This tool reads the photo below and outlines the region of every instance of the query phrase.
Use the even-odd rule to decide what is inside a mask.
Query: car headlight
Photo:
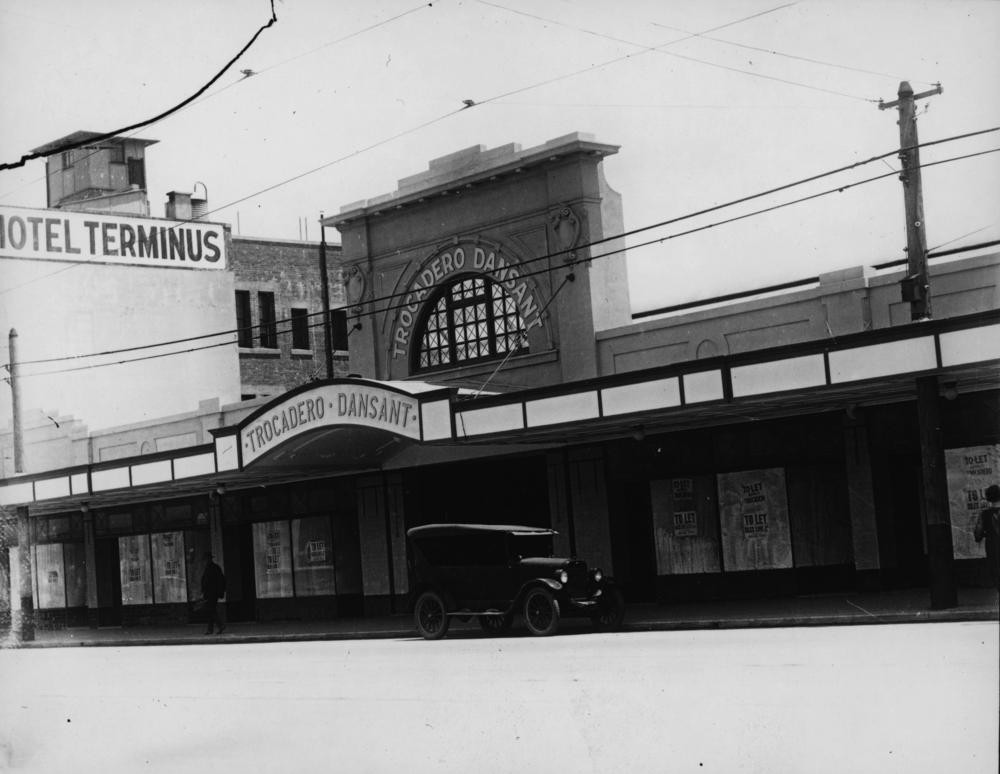
[[[564,585],[568,583],[569,579],[569,573],[565,570],[560,570],[557,576],[558,581]]]
[[[595,568],[592,574],[593,580],[599,584],[603,578],[603,574],[600,568]]]

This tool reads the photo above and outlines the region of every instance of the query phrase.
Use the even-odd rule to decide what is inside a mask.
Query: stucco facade
[[[604,178],[600,161],[618,148],[575,133],[523,151],[517,144],[488,150],[479,145],[432,161],[426,171],[401,180],[393,193],[342,207],[340,214],[325,221],[341,231],[347,302],[356,328],[351,335],[350,358],[353,372],[377,379],[433,378],[436,383],[496,390],[563,382],[598,375],[594,331],[629,320],[625,255],[618,253],[591,263],[591,256],[613,251],[618,240],[610,240],[596,249],[585,246],[621,232],[621,200]],[[506,360],[501,377],[492,376],[497,364],[466,361],[422,369],[417,361],[417,334],[428,313],[431,289],[465,277],[486,277],[499,284],[515,302],[526,332],[527,347]]]

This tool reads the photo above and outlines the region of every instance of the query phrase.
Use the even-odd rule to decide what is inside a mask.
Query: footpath
[[[1000,621],[999,593],[991,589],[959,589],[957,607],[932,611],[927,590],[915,589],[890,592],[839,594],[784,598],[628,605],[623,631],[631,632],[852,625]],[[367,618],[345,618],[323,621],[230,622],[222,634],[205,635],[204,624],[119,627],[36,629],[34,640],[22,643],[0,633],[6,647],[38,648],[90,646],[189,645],[371,639],[409,639],[417,636],[409,613]],[[476,622],[453,622],[448,636],[469,636],[480,631]],[[590,631],[587,620],[566,618],[560,630],[566,633]],[[523,627],[515,624],[514,635],[523,633]]]

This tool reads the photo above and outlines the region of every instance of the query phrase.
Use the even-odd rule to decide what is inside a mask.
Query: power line
[[[260,195],[271,191],[339,163],[440,122],[466,109],[463,107],[438,116],[423,123],[409,128],[340,157],[315,167],[215,208],[205,213],[203,217],[216,213]],[[184,223],[193,221],[180,221]]]
[[[432,7],[434,3],[424,3],[419,6],[350,33],[340,38],[253,72],[254,77],[334,45],[341,43],[395,21],[424,8]],[[251,76],[245,76],[214,91],[210,91],[199,98],[178,108],[177,112],[202,103],[237,85],[244,83]],[[4,198],[48,177],[56,174],[55,170],[15,189],[0,194],[0,198]],[[98,148],[82,158],[77,163],[84,161],[96,154],[102,149]],[[136,135],[125,135],[126,139]],[[91,140],[88,144],[95,141]]]
[[[433,7],[433,2],[426,2],[391,17],[372,24],[367,27],[352,32],[342,37],[273,64],[255,72],[258,75],[315,53],[329,47],[346,41],[370,31],[403,18],[418,11]]]
[[[689,213],[592,241],[570,248],[552,252],[520,262],[519,266],[525,266],[565,255],[707,214],[809,183],[869,164],[910,149],[896,149],[857,162],[803,178],[753,194]],[[234,329],[156,343],[80,355],[71,355],[32,361],[24,361],[20,365],[37,364],[110,355],[188,342],[223,335],[230,335],[255,330],[271,322]],[[916,148],[928,147],[1000,131],[998,126],[920,143]],[[404,291],[369,299],[363,303],[370,304],[406,297],[410,291]],[[274,325],[291,323],[291,318],[274,321]],[[308,313],[307,317],[321,316],[321,312]],[[931,166],[940,162],[933,162],[922,166]],[[73,264],[70,268],[89,264]],[[890,174],[898,174],[894,169]]]
[[[522,266],[564,256],[608,242],[624,238],[717,211],[739,204],[744,203],[857,168],[898,154],[907,148],[889,151],[857,162],[803,178],[792,182],[696,211],[578,245],[574,247],[556,251],[520,262]],[[921,143],[915,147],[927,147],[1000,131],[1000,126]],[[370,299],[364,303],[370,303],[408,296],[409,290]]]
[[[635,249],[662,243],[667,241],[774,211],[800,203],[835,193],[839,193],[864,184],[895,176],[897,172],[890,172],[833,188],[814,194],[748,213],[687,230],[616,249],[600,254],[578,259],[564,266],[546,267],[536,271],[519,273],[518,278],[527,278],[566,268],[571,269],[577,264],[586,263]],[[925,168],[984,155],[1000,152],[1000,148],[997,148],[921,164],[919,168]],[[348,316],[348,320],[370,316],[375,314],[404,308],[409,304],[402,303],[380,307],[379,309]],[[542,257],[521,262],[522,266],[551,256]],[[596,241],[592,245],[622,237],[618,236]],[[668,222],[677,222],[693,216],[680,217]],[[404,293],[391,296],[396,297],[408,294]]]
[[[665,50],[666,47],[700,35],[692,34],[685,38],[675,40],[659,46],[649,46],[575,25],[511,8],[483,0],[476,0],[482,4],[540,21],[568,28],[591,35],[640,48],[642,53],[653,51],[677,58],[749,76],[782,83],[843,97],[878,104],[878,99],[864,97],[788,79],[747,70]],[[753,18],[793,4],[788,4],[747,18]],[[621,61],[620,59],[610,61]]]
[[[676,233],[579,259],[565,266],[545,267],[536,271],[518,274],[520,278],[527,278],[564,269],[573,270],[574,265],[592,262],[605,257],[656,244],[771,212],[796,204],[808,201],[897,175],[894,171],[850,183],[776,205]],[[227,341],[166,353],[160,353],[108,363],[102,363],[19,375],[23,378],[58,374],[114,365],[119,365],[198,351],[238,343],[235,341]],[[998,152],[1000,147],[921,164],[921,169]],[[358,320],[397,309],[405,308],[406,303],[386,306],[346,316],[346,320]],[[222,335],[232,335],[234,330],[174,341],[130,349],[149,348]],[[405,294],[393,294],[382,299],[373,299],[363,303],[370,304],[378,300],[386,300]],[[56,358],[45,361],[33,361],[18,364],[18,366],[42,362],[53,362]],[[325,321],[309,325],[309,329],[325,325]],[[276,335],[285,335],[293,331],[287,330],[275,331]],[[549,256],[522,262],[522,266]],[[306,314],[310,318],[324,312]],[[129,350],[117,350],[104,354],[112,354]],[[278,322],[262,324],[278,326]],[[558,291],[567,283],[565,278]],[[74,357],[88,357],[96,355],[71,356]]]
[[[994,227],[1000,224],[1000,221],[994,221],[993,223],[968,232],[947,241],[941,243],[933,247],[928,248],[928,254],[945,246],[953,243],[972,235]]]
[[[119,129],[94,137],[54,147],[42,152],[35,152],[23,155],[20,160],[16,162],[0,164],[0,171],[22,167],[28,161],[100,142],[156,122],[181,109],[196,99],[215,83],[254,43],[263,32],[278,21],[274,7],[274,0],[270,0],[271,10],[271,17],[268,22],[260,27],[242,49],[224,65],[222,69],[198,90],[180,103],[153,117]]]
[[[508,346],[508,351],[506,355],[476,392],[473,397],[479,397],[482,393],[517,350]],[[547,309],[569,282],[575,281],[575,275],[571,272],[565,276],[560,284],[547,301],[540,309],[538,313],[540,319]],[[522,340],[527,339],[526,332],[522,336]]]
[[[99,363],[25,374],[19,374],[18,378],[25,378],[74,372],[109,366],[121,365],[200,351],[234,344],[239,345],[238,340],[212,343],[186,349],[163,353],[158,353],[107,363]],[[123,352],[139,350],[223,335],[232,335],[240,330],[271,325],[271,323],[264,323],[240,329],[192,337],[185,339],[112,351],[102,354],[115,354]],[[18,366],[51,362],[59,359],[53,359],[19,362]],[[291,329],[274,331],[276,336],[294,333]],[[324,326],[326,321],[323,321],[306,326],[310,329]],[[93,357],[97,354],[76,356],[71,357]],[[324,312],[318,312],[306,316],[313,316]],[[273,325],[277,326],[282,321],[276,321]],[[2,368],[9,370],[9,363]],[[269,350],[274,348],[264,348]]]
[[[496,101],[505,97],[520,93],[588,71],[600,68],[610,64],[630,58],[635,55],[629,54],[573,73],[565,74],[482,100],[472,101],[461,108],[442,115],[336,159],[264,188],[206,212],[202,217],[216,213],[324,169],[441,121],[468,108]],[[796,3],[788,3],[711,28],[705,32],[715,31],[789,7]],[[679,39],[662,45],[671,45],[685,39]],[[180,221],[181,224],[193,221]]]
[[[574,71],[557,76],[522,87],[485,99],[477,101],[477,104],[485,104],[564,80],[645,54],[657,49],[646,47],[644,50],[618,57]],[[741,23],[789,7],[797,3],[787,3],[782,5],[711,28],[704,32],[711,32]],[[676,44],[689,38],[681,38],[662,44],[660,48]],[[511,10],[497,4],[496,8],[509,11]],[[478,0],[487,6],[492,4]]]
[[[902,81],[907,79],[901,76],[849,66],[827,61],[785,53],[772,49],[745,44],[734,41],[716,37],[703,33],[693,33],[687,30],[677,27],[657,22],[649,22],[655,26],[677,32],[685,33],[692,37],[696,37],[745,49],[766,53],[771,55],[854,72],[882,77],[891,78]],[[935,82],[923,81],[916,82],[933,86]]]

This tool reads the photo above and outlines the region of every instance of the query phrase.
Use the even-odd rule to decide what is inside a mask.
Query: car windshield
[[[526,558],[533,557],[551,557],[553,553],[553,545],[552,536],[548,534],[537,534],[525,535],[509,535],[508,542],[512,557]]]

